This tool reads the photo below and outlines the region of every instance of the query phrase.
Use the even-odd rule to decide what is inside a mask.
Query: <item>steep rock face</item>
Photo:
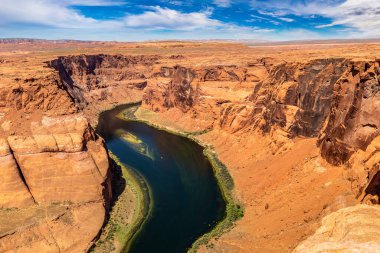
[[[330,106],[332,102],[334,84],[340,77],[347,67],[348,63],[345,59],[323,59],[304,63],[285,63],[273,66],[266,66],[270,70],[267,78],[262,81],[255,84],[252,92],[247,99],[246,103],[233,104],[233,103],[225,104],[221,112],[219,124],[221,128],[228,129],[232,127],[234,132],[241,130],[254,129],[261,129],[265,132],[269,132],[275,128],[279,128],[287,133],[288,137],[292,137],[300,135],[310,137],[317,136],[330,110]]]
[[[63,89],[60,88],[58,75],[53,73],[45,77],[38,78],[34,79],[34,78],[22,80],[16,80],[14,84],[10,86],[0,87],[0,111],[7,111],[11,109],[16,110],[22,110],[27,113],[29,113],[40,110],[52,115],[73,113],[77,111],[71,99],[67,96],[67,92]]]
[[[332,101],[333,88],[335,83],[340,77],[347,67],[348,62],[343,59],[325,59],[321,60],[315,60],[305,64],[293,63],[287,63],[279,65],[273,68],[270,73],[269,78],[262,83],[257,85],[249,98],[254,104],[257,112],[261,113],[264,120],[261,124],[261,128],[265,131],[269,131],[274,126],[278,126],[287,132],[292,136],[300,135],[310,137],[318,135],[323,123],[329,112]]]
[[[33,207],[27,209],[3,211],[0,218],[0,222],[2,226],[0,229],[0,252],[63,252],[67,253],[76,252],[88,252],[94,239],[97,235],[105,217],[105,212],[102,202],[92,202],[87,204],[62,206],[54,204],[49,206]]]
[[[0,208],[11,208],[15,207],[20,208],[30,206],[34,204],[33,198],[24,182],[19,170],[18,166],[14,157],[11,153],[8,145],[6,139],[0,139],[0,172],[1,170],[0,179]]]
[[[108,156],[102,139],[97,138],[86,119],[82,115],[57,116],[55,117],[45,116],[39,121],[32,121],[31,126],[31,135],[12,135],[6,139],[0,139],[0,165],[2,172],[0,178],[0,209],[1,216],[8,217],[0,229],[0,251],[16,250],[22,252],[47,250],[45,252],[82,252],[87,250],[97,235],[105,219],[111,196],[110,174]]]
[[[37,133],[30,136],[8,136],[8,142],[11,150],[16,160],[26,184],[36,203],[71,202],[77,203],[97,200],[110,199],[109,195],[103,195],[103,192],[108,192],[109,185],[107,185],[108,171],[108,157],[101,139],[97,140],[87,122],[83,117],[57,118],[51,118],[45,117],[42,121],[32,125],[40,125],[40,128],[37,127],[31,131]],[[94,159],[92,154],[95,150],[96,158]],[[101,148],[104,152],[98,152]],[[50,130],[44,131],[47,127]],[[105,165],[103,161],[107,161]]]
[[[302,63],[286,63],[274,66],[271,70],[267,79],[254,85],[253,92],[248,98],[246,103],[223,103],[218,125],[224,129],[230,129],[234,132],[242,130],[261,129],[265,132],[272,132],[279,128],[283,135],[289,138],[299,136],[312,137],[319,136],[319,142],[322,156],[329,162],[336,165],[347,162],[353,153],[359,150],[364,150],[374,138],[380,134],[379,126],[380,120],[377,116],[380,112],[379,77],[379,62],[350,62],[345,59],[325,59]]]
[[[146,86],[146,77],[150,75],[154,65],[158,60],[159,56],[133,56],[111,55],[104,55],[89,55],[65,56],[49,62],[49,66],[58,71],[63,85],[71,97],[80,108],[84,109],[87,104],[93,101],[103,101],[115,98],[115,101],[122,101],[127,95],[129,89],[133,89],[140,90]]]
[[[352,183],[352,189],[359,199],[361,201],[368,204],[380,204],[379,200],[380,194],[380,136],[377,136],[370,144],[365,151],[361,150],[358,151],[350,158],[349,163],[348,177]]]
[[[183,67],[177,66],[172,69],[162,69],[162,74],[166,76],[171,77],[171,81],[167,84],[161,83],[154,83],[150,86],[146,90],[143,98],[144,104],[150,106],[153,111],[157,111],[166,110],[171,108],[176,107],[180,109],[184,112],[186,112],[195,105],[200,93],[199,88],[192,83],[196,75],[196,73],[190,69],[185,68]]]
[[[221,107],[221,111],[219,117],[219,127],[228,131],[237,132],[243,129],[252,128],[256,128],[260,121],[259,116],[261,112],[261,108],[252,105],[248,103],[241,104],[229,103],[224,103]]]
[[[322,225],[313,236],[309,237],[306,241],[303,242],[292,252],[297,253],[309,252],[310,253],[322,253],[357,252],[364,252],[368,253],[373,252],[378,252],[380,244],[380,206],[375,206],[359,205],[342,209],[323,218]]]
[[[177,115],[178,119],[185,128],[189,129],[193,128],[185,123],[189,120],[196,122],[194,129],[197,131],[201,128],[208,129],[220,125],[222,128],[229,129],[233,132],[245,127],[243,120],[250,115],[252,107],[243,101],[245,97],[249,94],[251,86],[265,79],[268,74],[269,65],[266,65],[266,61],[263,59],[258,61],[252,62],[243,67],[234,65],[196,66],[189,68],[179,66],[169,67],[163,67],[152,76],[144,93],[143,106],[153,111],[170,114],[170,112]],[[223,119],[218,118],[221,113]],[[190,81],[190,85],[186,84]]]
[[[380,103],[379,62],[362,62],[353,64],[350,68],[335,85],[333,102],[327,122],[319,141],[321,145],[321,153],[330,163],[337,164],[347,161],[354,152],[359,149],[364,150],[375,137],[380,134],[379,125],[380,127]]]

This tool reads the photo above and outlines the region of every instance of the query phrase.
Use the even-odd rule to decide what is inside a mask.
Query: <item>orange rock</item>
[[[358,205],[351,207],[341,209],[323,218],[321,227],[316,232],[316,233],[300,244],[293,252],[296,253],[302,253],[306,252],[311,253],[341,253],[346,252],[373,253],[378,252],[380,244],[380,207],[376,206]]]

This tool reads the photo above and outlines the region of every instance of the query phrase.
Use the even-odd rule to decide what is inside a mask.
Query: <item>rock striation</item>
[[[192,45],[186,56],[180,55],[189,48],[178,48],[178,53],[165,55],[166,47],[161,48],[163,53],[151,48],[152,55],[136,55],[142,48],[134,46],[132,55],[80,54],[44,59],[45,63],[31,72],[27,68],[18,74],[6,73],[6,69],[13,66],[13,57],[3,56],[0,62],[3,71],[0,76],[0,141],[0,251],[17,250],[21,252],[45,250],[49,252],[82,252],[88,250],[104,222],[110,197],[110,172],[107,151],[102,140],[96,136],[89,123],[95,123],[99,112],[119,104],[142,101],[142,107],[155,113],[157,118],[166,120],[170,126],[179,126],[182,130],[196,133],[202,138],[204,133],[212,132],[212,145],[231,146],[228,152],[246,153],[252,146],[243,139],[261,135],[262,152],[270,150],[268,158],[273,159],[286,154],[298,139],[308,139],[319,148],[321,157],[311,159],[331,163],[316,170],[320,173],[335,174],[324,167],[340,165],[345,168],[344,176],[348,179],[358,202],[374,205],[379,203],[380,189],[379,127],[380,121],[379,60],[352,60],[348,58],[326,58],[284,59],[247,55],[238,60],[223,56],[204,62],[198,55],[198,45]],[[297,249],[300,253],[306,246],[313,250],[334,249],[341,250],[350,245],[362,250],[368,242],[357,232],[362,219],[376,219],[377,207],[358,206],[327,217],[321,229]],[[330,210],[330,206],[312,215],[298,206],[308,222]],[[253,162],[242,165],[238,161],[233,176],[240,176]],[[305,169],[292,166],[281,177],[281,179]],[[271,204],[263,212],[263,217],[270,217],[272,210],[284,210]],[[256,187],[268,188],[271,179],[266,182],[259,180]],[[365,234],[377,235],[364,221]],[[338,188],[333,180],[323,184],[324,189],[332,186]],[[261,163],[254,153],[247,158]],[[256,202],[247,201],[247,210],[252,204],[257,210]],[[343,208],[346,204],[339,195],[339,206]],[[281,235],[283,229],[274,230],[273,235]],[[311,164],[307,174],[316,173]],[[300,224],[287,224],[293,228]],[[25,59],[20,55],[19,64]],[[326,237],[329,233],[333,235],[330,239]],[[296,179],[292,186],[299,183]],[[265,240],[271,237],[264,235]]]
[[[84,251],[90,247],[105,219],[111,197],[111,191],[108,155],[102,140],[96,136],[84,116],[77,116],[64,116],[56,117],[44,116],[41,121],[31,123],[31,135],[24,136],[14,135],[0,141],[1,156],[0,207],[1,215],[9,218],[5,223],[15,223],[19,219],[27,219],[25,212],[39,208],[46,210],[46,215],[39,215],[29,222],[28,228],[13,226],[0,229],[1,239],[0,252],[17,249],[21,252],[33,249],[60,252]],[[83,238],[72,238],[79,235],[83,234]]]
[[[351,64],[350,68],[343,75],[334,86],[334,93],[333,102],[328,119],[320,137],[321,149],[322,155],[330,162],[334,164],[345,162],[350,158],[352,154],[358,150],[365,150],[374,138],[380,134],[379,125],[380,127],[380,119],[378,116],[380,112],[380,95],[379,91],[380,87],[379,78],[379,62],[360,62]]]
[[[379,62],[355,62],[342,58],[333,58],[299,62],[295,62],[265,65],[265,59],[260,60],[261,64],[252,64],[245,68],[229,67],[185,68],[178,66],[171,68],[162,68],[158,75],[171,79],[166,82],[157,82],[149,85],[145,92],[143,102],[146,107],[157,112],[178,108],[184,113],[191,112],[195,118],[205,113],[201,107],[207,105],[209,110],[213,111],[217,117],[210,119],[214,125],[231,132],[258,130],[268,133],[279,130],[288,138],[293,138],[298,136],[319,138],[318,143],[321,149],[321,155],[329,162],[335,165],[346,163],[354,152],[365,149],[374,138],[380,134],[378,113],[379,93]],[[259,72],[256,77],[253,90],[244,100],[234,101],[227,99],[210,99],[202,83],[216,81],[220,84],[234,82],[242,85],[246,82],[253,82],[248,73]]]
[[[380,130],[380,74],[380,61],[353,61],[343,58],[330,58],[299,62],[283,62],[275,64],[266,64],[264,59],[243,68],[209,67],[202,69],[198,67],[191,68],[193,75],[192,82],[195,89],[191,89],[187,92],[188,96],[183,96],[184,85],[175,73],[185,68],[177,66],[173,69],[165,68],[161,72],[169,81],[149,86],[144,96],[143,106],[162,115],[176,115],[175,108],[179,109],[185,117],[190,114],[189,120],[196,122],[207,117],[213,129],[229,132],[237,136],[261,133],[270,137],[270,148],[275,156],[291,149],[293,140],[297,138],[316,138],[321,157],[334,166],[344,166],[346,170],[344,177],[351,183],[352,193],[357,197],[357,202],[372,205],[380,204],[380,148],[379,144]],[[349,248],[360,252],[369,252],[378,246],[378,236],[375,225],[369,224],[367,220],[372,220],[376,223],[378,207],[362,205],[341,210],[326,217],[317,233],[298,247],[294,252],[346,252]],[[242,88],[249,83],[254,87],[243,99],[230,98],[231,86]],[[188,100],[180,103],[166,103],[167,97]],[[213,91],[221,87],[228,87],[219,98]],[[247,73],[261,73],[249,77]],[[212,86],[213,82],[217,82],[218,87]]]
[[[61,57],[48,63],[48,65],[58,71],[60,78],[62,87],[67,91],[73,101],[78,105],[80,109],[84,109],[88,104],[94,101],[102,101],[112,99],[121,102],[131,89],[142,90],[146,85],[146,78],[151,75],[153,65],[159,60],[159,56],[133,56],[111,55],[87,55],[69,56]]]
[[[369,253],[373,252],[377,252],[380,245],[380,234],[379,230],[380,222],[380,207],[378,206],[357,205],[352,207],[345,208],[324,217],[322,222],[322,226],[317,230],[315,234],[300,244],[293,252],[296,253],[306,252],[315,253],[324,253],[355,252],[365,252]]]
[[[178,66],[171,69],[165,68],[160,69],[163,76],[171,78],[171,80],[168,84],[162,83],[157,83],[149,86],[146,90],[143,99],[144,103],[148,105],[149,104],[151,105],[150,109],[156,112],[162,110],[166,110],[175,107],[180,109],[184,112],[186,112],[192,108],[195,104],[200,94],[199,88],[192,83],[195,77],[196,73],[190,69]]]

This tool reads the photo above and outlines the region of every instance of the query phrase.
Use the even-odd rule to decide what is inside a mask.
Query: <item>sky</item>
[[[380,38],[380,0],[208,0],[102,0],[0,0],[0,38],[76,39],[81,40],[114,41],[178,40],[196,40],[219,39],[269,41],[309,40],[322,39],[349,39]]]

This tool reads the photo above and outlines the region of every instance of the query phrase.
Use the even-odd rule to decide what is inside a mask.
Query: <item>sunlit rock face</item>
[[[377,252],[380,245],[380,207],[378,206],[357,205],[352,207],[345,208],[331,214],[323,218],[321,227],[316,232],[316,233],[300,244],[292,253],[302,253],[306,252],[315,253],[338,253],[348,252],[371,253]]]
[[[335,84],[333,102],[324,130],[322,132],[320,139],[322,155],[330,162],[334,164],[339,164],[347,161],[353,153],[359,149],[364,151],[374,138],[380,134],[379,125],[380,127],[380,119],[378,116],[380,112],[380,106],[379,62],[360,62],[349,65],[350,67]]]
[[[22,251],[27,249],[59,251],[68,252],[72,250],[83,251],[90,247],[104,221],[111,197],[111,191],[108,155],[102,139],[97,138],[84,116],[78,116],[43,117],[41,121],[35,121],[31,123],[31,135],[12,135],[5,139],[0,140],[1,179],[0,184],[0,205],[3,217],[9,217],[3,224],[10,224],[1,229],[2,236],[0,246],[0,251],[12,250],[16,248]],[[34,220],[27,229],[18,229],[19,222],[27,218],[35,212]],[[25,245],[25,239],[30,243]],[[22,208],[18,212],[15,208]],[[48,233],[50,238],[45,238]]]
[[[226,160],[236,182],[237,195],[242,196],[248,215],[225,237],[215,242],[215,248],[219,245],[253,251],[258,245],[282,252],[289,251],[314,228],[322,216],[332,209],[326,192],[334,198],[343,199],[352,192],[358,202],[374,205],[379,204],[379,81],[379,64],[375,57],[378,53],[378,45],[350,46],[338,49],[323,46],[323,50],[304,50],[298,47],[255,49],[233,45],[207,45],[206,51],[201,43],[177,43],[158,46],[154,44],[138,45],[104,46],[99,52],[111,52],[110,55],[98,54],[92,45],[87,55],[78,55],[78,50],[55,51],[56,46],[42,45],[52,50],[47,54],[23,55],[33,47],[19,45],[24,51],[0,55],[0,167],[0,225],[0,252],[15,249],[38,251],[43,248],[52,251],[73,252],[87,250],[102,227],[110,195],[108,184],[108,158],[101,140],[95,136],[87,121],[94,123],[99,112],[119,104],[142,101],[142,107],[172,126],[177,124],[190,132],[202,133],[197,137],[216,147],[221,159]],[[367,226],[364,216],[376,222],[375,209],[370,212],[359,210],[344,211],[334,218],[340,224],[349,224],[357,215],[364,222],[363,233],[374,234]],[[308,159],[310,168],[303,173],[304,167],[296,165],[274,167],[260,158],[274,162],[289,154],[294,156],[283,158],[283,163],[298,158],[301,164]],[[359,222],[338,231],[345,231],[360,250],[362,239],[351,235],[359,231]],[[310,197],[303,197],[312,188],[317,190],[315,206],[309,204]],[[332,245],[349,245],[344,239],[334,235]],[[280,193],[290,205],[276,205]],[[311,146],[315,152],[310,158],[304,154]],[[297,143],[301,140],[310,142],[297,150]],[[329,238],[317,238],[316,245]],[[318,161],[324,168],[315,167],[314,161]],[[339,202],[339,208],[352,202]],[[304,188],[300,186],[304,180],[309,180]],[[279,184],[288,177],[290,183]],[[341,182],[348,178],[347,187]],[[261,143],[254,143],[257,135]],[[257,220],[264,221],[257,228]],[[322,183],[321,178],[330,180]]]

